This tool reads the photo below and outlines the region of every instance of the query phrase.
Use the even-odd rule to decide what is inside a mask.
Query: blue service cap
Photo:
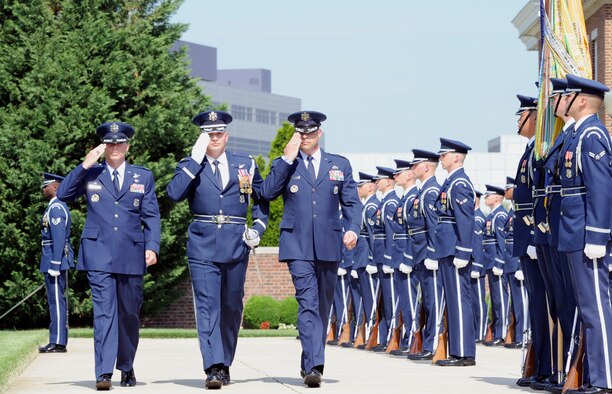
[[[313,111],[299,111],[301,112],[296,112],[288,116],[288,121],[293,123],[295,130],[299,133],[307,134],[318,130],[322,122],[326,120],[327,116],[321,112]]]
[[[537,102],[538,102],[537,98],[523,95],[519,94],[516,95],[520,103],[519,109],[517,110],[516,115],[520,115],[524,112],[530,110],[536,110],[537,108]]]
[[[439,160],[439,154],[437,153],[419,149],[412,149],[412,150],[414,157],[411,163],[414,165],[421,162],[438,162]]]
[[[393,177],[395,170],[391,168],[386,167],[376,166],[376,168],[378,172],[373,178],[374,180],[385,179],[393,179]]]
[[[107,122],[97,127],[96,131],[97,135],[101,138],[102,142],[108,144],[112,144],[127,143],[133,136],[135,132],[133,127],[127,123],[117,122]]]
[[[406,170],[408,170],[412,168],[412,162],[410,161],[403,160],[397,159],[393,159],[396,164],[396,169],[394,170],[394,174],[398,174]]]
[[[515,178],[511,177],[506,177],[506,181],[505,190],[511,189],[515,187]]]
[[[505,191],[503,188],[496,186],[488,184],[486,184],[486,191],[484,194],[485,196],[497,194],[503,196],[505,195]]]
[[[227,125],[231,123],[233,119],[229,113],[222,111],[204,111],[195,116],[192,120],[192,123],[199,127],[204,132],[225,132]]]
[[[359,177],[359,181],[357,182],[358,186],[364,185],[365,184],[370,183],[374,181],[374,176],[363,172],[358,172]]]
[[[483,193],[477,190],[475,190],[475,194],[477,198],[482,198],[480,197],[484,194]]]
[[[44,172],[42,178],[42,183],[41,187],[43,188],[54,182],[59,182],[63,181],[64,177],[56,174]]]
[[[557,78],[551,77],[550,80],[552,87],[552,89],[550,93],[551,96],[556,95],[554,94],[564,93],[567,87],[567,80],[563,78]]]
[[[447,153],[454,152],[458,153],[467,154],[471,147],[461,142],[444,138],[440,138],[441,147],[438,153],[440,155]]]
[[[566,78],[567,82],[566,94],[577,92],[581,93],[594,95],[603,99],[606,92],[610,91],[609,87],[597,81],[577,76],[571,74],[567,74]]]

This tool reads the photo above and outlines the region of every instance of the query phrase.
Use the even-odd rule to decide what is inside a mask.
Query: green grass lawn
[[[16,376],[17,377],[36,355],[38,346],[47,344],[48,330],[40,330],[14,331],[0,331],[0,392],[5,392],[10,384]]]
[[[197,331],[194,329],[177,329],[155,328],[144,328],[140,330],[140,338],[197,338]],[[294,337],[298,334],[296,330],[269,330],[247,329],[241,329],[239,332],[239,337]],[[69,333],[69,337],[74,338],[93,338],[93,328],[72,328]]]

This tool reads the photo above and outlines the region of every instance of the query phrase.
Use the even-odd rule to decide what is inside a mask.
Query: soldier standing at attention
[[[471,262],[471,273],[470,271],[472,294],[472,307],[474,314],[475,339],[476,343],[482,343],[485,338],[488,325],[488,306],[486,302],[485,291],[485,279],[486,271],[484,267],[483,238],[486,225],[486,218],[480,207],[480,200],[482,193],[476,190],[475,192],[476,196],[474,216],[474,229],[473,248]]]
[[[193,219],[188,231],[187,254],[194,295],[196,322],[204,370],[207,376],[204,386],[210,389],[217,389],[230,383],[230,368],[235,354],[243,307],[244,285],[250,249],[256,247],[267,226],[269,203],[261,199],[260,190],[262,179],[254,159],[249,155],[230,152],[225,149],[229,136],[226,127],[232,120],[231,114],[220,111],[204,111],[193,118],[193,123],[201,129],[201,133],[192,150],[191,156],[179,161],[172,180],[167,188],[169,198],[176,202],[188,199]],[[254,203],[251,209],[254,224],[248,229],[246,218],[250,200]]]
[[[91,288],[93,305],[96,388],[100,390],[110,390],[114,366],[121,371],[121,386],[136,386],[136,380],[133,365],[138,344],[140,323],[139,314],[143,299],[143,277],[147,267],[157,263],[161,234],[160,218],[153,175],[147,168],[126,163],[126,156],[134,129],[128,123],[110,122],[99,126],[95,131],[104,142],[89,152],[84,161],[68,174],[58,189],[57,196],[64,201],[72,201],[84,194],[87,199],[87,217],[81,238],[77,269],[86,271]],[[102,164],[95,164],[104,153],[106,161]]]
[[[320,387],[325,362],[324,351],[327,321],[332,300],[339,263],[342,257],[342,243],[349,249],[354,249],[360,229],[361,208],[350,163],[346,158],[323,151],[318,145],[323,132],[319,127],[326,116],[320,112],[304,111],[292,114],[287,118],[294,125],[296,132],[286,146],[282,157],[274,160],[269,174],[261,188],[263,199],[272,200],[282,195],[284,203],[283,217],[280,226],[280,237],[279,260],[287,263],[295,287],[298,304],[298,328],[302,347],[301,364],[301,374],[307,387]],[[342,211],[345,232],[343,237],[343,223],[338,214],[339,205]]]
[[[58,187],[64,178],[58,175],[44,172],[43,177],[42,191],[43,195],[49,202],[42,219],[42,251],[40,265],[40,272],[44,274],[50,315],[49,336],[49,342],[46,346],[38,348],[40,353],[62,353],[66,352],[68,332],[66,288],[68,279],[68,269],[74,266],[73,250],[70,241],[71,216],[67,205],[56,197]]]

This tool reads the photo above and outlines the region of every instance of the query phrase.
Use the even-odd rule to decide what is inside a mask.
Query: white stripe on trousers
[[[416,332],[415,311],[416,307],[413,303],[413,298],[411,292],[411,275],[409,272],[407,275],[408,294],[409,298],[410,307],[412,318],[410,333],[408,340],[408,346],[410,347],[412,343],[412,335]]]
[[[433,348],[434,352],[436,351],[438,343],[438,334],[440,325],[440,321],[441,315],[440,317],[439,303],[437,291],[437,271],[439,270],[433,270],[432,273],[433,273],[434,293],[434,300],[436,313],[435,320],[435,330],[434,328],[435,333],[434,344]]]
[[[484,335],[486,335],[484,332],[483,318],[484,314],[484,309],[482,303],[483,298],[481,292],[482,292],[481,287],[480,278],[481,277],[477,278],[476,279],[478,286],[478,301],[480,313],[479,331],[478,338],[479,340],[483,340]]]
[[[612,387],[612,381],[610,369],[610,358],[608,352],[608,341],[606,329],[606,323],[604,317],[599,285],[598,280],[599,273],[598,272],[598,259],[593,259],[593,263],[594,283],[596,299],[597,306],[600,324],[602,333],[604,356],[605,365],[606,369],[606,379],[607,387]]]
[[[457,294],[459,306],[458,310],[459,314],[459,328],[460,350],[460,357],[464,357],[464,341],[463,326],[462,305],[461,294],[461,290],[460,286],[461,286],[459,275],[459,269],[455,267],[456,278]]]
[[[55,291],[56,313],[56,327],[57,331],[56,340],[55,344],[60,344],[60,336],[61,338],[60,329],[60,321],[61,313],[60,315],[59,297],[58,276],[53,277],[55,281],[54,288],[55,286]]]
[[[501,275],[497,278],[499,278],[499,292],[501,304],[502,320],[502,338],[503,340],[506,336],[507,325],[506,318],[506,311],[504,299],[503,294],[503,286],[502,275]]]

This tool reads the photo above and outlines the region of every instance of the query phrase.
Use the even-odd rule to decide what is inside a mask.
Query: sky
[[[190,25],[182,40],[217,47],[218,68],[264,68],[272,71],[272,93],[301,98],[303,110],[316,110],[327,114],[328,120],[322,124],[326,150],[332,152],[402,152],[414,148],[438,150],[439,136],[459,140],[479,151],[486,151],[488,141],[502,134],[515,134],[518,120],[514,114],[519,105],[515,94],[538,95],[534,83],[538,77],[538,54],[527,51],[511,21],[528,0],[415,1],[411,0],[344,1],[318,0],[301,1],[275,0],[226,0],[219,2],[204,0],[186,0],[171,21]]]

